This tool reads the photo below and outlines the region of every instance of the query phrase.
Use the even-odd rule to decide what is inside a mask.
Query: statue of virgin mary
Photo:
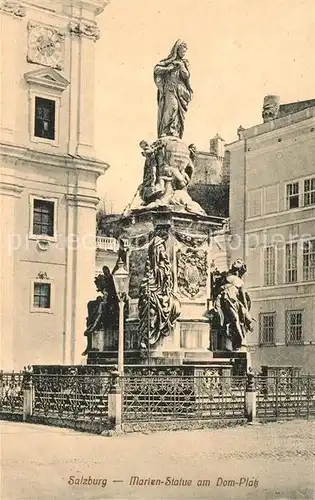
[[[185,114],[187,111],[189,102],[191,101],[193,91],[190,85],[190,73],[188,67],[188,61],[184,58],[187,50],[187,43],[181,40],[177,40],[167,58],[160,61],[154,68],[154,80],[158,90],[157,96],[158,106],[158,137],[167,136],[183,137],[184,125]]]

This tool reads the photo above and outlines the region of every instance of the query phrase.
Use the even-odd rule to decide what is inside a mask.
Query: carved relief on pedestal
[[[63,30],[50,26],[35,23],[30,21],[28,24],[28,30],[29,34],[28,39],[28,46],[27,61],[29,62],[51,67],[59,70],[63,69],[64,59],[65,37],[65,33]]]
[[[96,41],[100,38],[100,31],[97,25],[95,24],[86,23],[82,22],[78,23],[72,21],[69,25],[69,32],[78,36],[83,36],[87,37]]]
[[[206,250],[198,250],[191,248],[185,250],[179,249],[176,254],[177,260],[177,280],[178,288],[181,294],[191,299],[194,299],[199,297],[205,295],[206,291],[208,272],[207,254]]]
[[[19,2],[15,1],[9,1],[3,0],[0,4],[0,11],[2,11],[6,13],[11,14],[17,17],[25,17],[26,13],[26,11],[25,7],[20,4]]]

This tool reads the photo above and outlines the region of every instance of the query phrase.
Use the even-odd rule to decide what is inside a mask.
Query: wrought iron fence
[[[228,376],[217,370],[199,369],[194,371],[193,367],[162,369],[158,367],[129,367],[122,378],[118,377],[123,394],[122,401],[122,422],[151,422],[179,420],[238,420],[248,416],[246,404],[253,399],[248,396],[252,390],[256,392],[256,411],[258,420],[275,420],[283,418],[308,418],[315,415],[315,376],[285,376],[278,374],[271,376],[244,377]],[[75,370],[58,373],[6,373],[0,372],[0,413],[24,415],[23,410],[31,416],[44,418],[57,417],[65,425],[73,420],[77,422],[108,424],[111,420],[108,404],[110,392],[113,401],[117,387],[113,383],[113,374],[102,369],[101,373],[97,370],[82,374]]]
[[[257,417],[262,419],[295,418],[307,418],[315,414],[315,376],[310,375],[290,376],[283,377],[279,375],[264,377],[257,377],[256,382],[257,404]]]
[[[123,393],[123,419],[133,421],[143,420],[142,421],[182,419],[215,419],[244,418],[244,408],[246,381],[246,377],[224,377],[212,374],[205,376],[192,376],[188,375],[182,376],[136,376],[130,375],[124,376],[122,381]]]
[[[0,411],[13,414],[23,414],[23,391],[24,373],[8,373],[0,372]]]
[[[110,388],[110,378],[106,375],[80,375],[38,374],[32,374],[32,383],[34,394],[33,415],[42,416],[58,417],[62,419],[87,420],[106,420],[108,411],[108,395]]]

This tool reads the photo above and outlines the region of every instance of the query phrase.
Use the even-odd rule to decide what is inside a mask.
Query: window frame
[[[315,206],[315,176],[313,177],[305,178],[303,181],[303,207],[310,207]],[[313,193],[314,199],[314,203],[312,203],[306,204],[305,201],[306,194],[309,194],[311,200]],[[314,185],[314,189],[311,188],[310,190],[306,191],[305,189],[305,185],[308,180],[310,183],[310,188],[313,180]]]
[[[298,283],[299,281],[299,242],[297,241],[289,241],[284,244],[284,284],[291,284]],[[287,246],[290,245],[291,249],[291,253],[292,251],[293,246],[295,246],[296,250],[296,267],[294,268],[288,268],[287,265]],[[289,272],[293,272],[291,271],[296,270],[296,280],[292,281],[293,280],[287,280],[287,273]]]
[[[260,312],[259,315],[259,345],[263,346],[268,345],[275,345],[276,343],[276,318],[277,316],[276,311],[268,311],[266,312]],[[263,318],[268,316],[273,318],[273,339],[270,341],[265,341],[263,338]]]
[[[50,92],[43,89],[31,88],[29,91],[29,99],[30,103],[29,116],[30,117],[29,124],[30,129],[29,131],[30,137],[30,141],[38,144],[40,143],[50,145],[55,147],[59,147],[60,114],[61,98],[52,91]],[[54,101],[55,105],[55,118],[54,123],[55,131],[55,135],[54,139],[50,139],[36,136],[35,134],[36,106],[36,97],[39,98]]]
[[[284,183],[284,211],[289,212],[305,209],[310,209],[315,208],[315,203],[311,204],[305,204],[305,195],[310,192],[310,195],[315,192],[315,190],[305,191],[305,182],[308,181],[312,182],[313,179],[315,183],[315,175],[310,175],[302,178],[293,179]],[[287,190],[289,185],[295,184],[298,183],[299,194],[298,192],[299,203],[299,207],[289,208],[288,203]]]
[[[35,95],[35,106],[34,127],[34,132],[33,130],[34,136],[38,139],[46,139],[50,141],[55,141],[56,137],[56,100],[54,99],[49,99],[45,98]],[[46,101],[46,103],[52,103],[52,109],[50,110],[51,114],[52,115],[48,118],[52,118],[48,123],[48,125],[51,121],[51,129],[50,129],[52,137],[42,137],[41,135],[37,135],[36,132],[38,122],[41,121],[43,122],[45,120],[37,118],[37,110],[38,112],[40,102],[38,101]]]
[[[54,304],[54,291],[53,280],[49,279],[42,279],[37,277],[31,280],[30,306],[30,312],[33,313],[44,313],[53,314]],[[36,284],[46,284],[50,285],[50,307],[48,308],[41,307],[37,307],[34,305],[34,301],[35,287]]]
[[[304,337],[303,318],[303,314],[304,310],[302,309],[294,309],[290,310],[286,310],[285,313],[285,344],[288,345],[303,345],[304,343]],[[298,340],[291,340],[291,326],[295,327],[300,325],[293,325],[292,326],[291,321],[289,324],[289,317],[290,319],[292,314],[301,314],[301,321],[300,326],[301,328],[301,338]]]
[[[311,241],[312,243],[313,241],[315,246],[315,237],[311,237],[313,238],[309,238],[302,241],[301,257],[302,265],[301,263],[302,269],[302,280],[307,283],[310,282],[315,281],[315,248],[314,247],[314,252],[310,252],[309,250],[308,254],[309,256],[314,255],[314,266],[309,267],[309,275],[310,273],[310,269],[313,267],[314,271],[314,276],[312,277],[305,277],[304,255],[304,244],[308,244],[310,250]]]
[[[31,194],[29,202],[30,207],[29,220],[29,239],[34,240],[44,240],[52,242],[57,242],[57,227],[58,205],[58,198],[52,197],[47,197],[36,195]],[[53,202],[54,204],[54,213],[53,218],[54,216],[53,227],[53,236],[46,235],[42,234],[34,234],[33,230],[34,224],[34,200],[38,200],[42,201]]]

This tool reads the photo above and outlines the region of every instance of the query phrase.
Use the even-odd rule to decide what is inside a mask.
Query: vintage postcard
[[[277,500],[314,499],[314,462],[315,370],[315,119],[314,52],[315,40],[314,1],[310,0],[85,0],[0,0],[1,38],[0,186],[1,216],[1,345],[0,400],[1,438],[1,499],[6,500],[159,500],[176,499]]]

